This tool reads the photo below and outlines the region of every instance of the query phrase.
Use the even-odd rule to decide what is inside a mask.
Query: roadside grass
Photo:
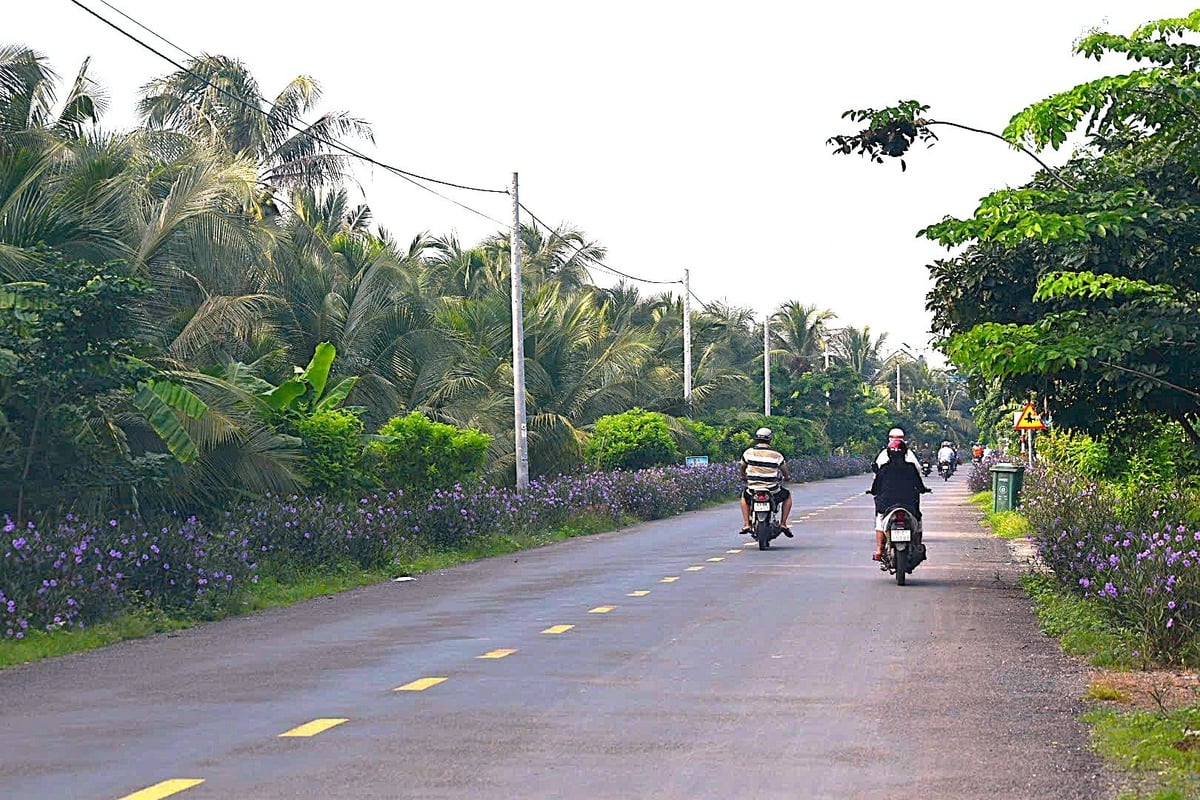
[[[1131,699],[1129,694],[1115,686],[1111,682],[1101,679],[1093,679],[1089,684],[1084,696],[1089,700],[1122,703],[1128,703]]]
[[[992,529],[995,534],[1001,538],[1008,539],[1017,539],[1026,538],[1032,532],[1027,518],[1015,511],[1001,511],[997,512],[987,511],[985,515],[985,521]]]
[[[978,507],[984,514],[984,522],[998,537],[1006,539],[1015,539],[1027,537],[1031,531],[1028,520],[1017,511],[1005,511],[997,512],[991,511],[993,503],[993,494],[989,489],[977,493],[968,498],[968,502]]]
[[[264,564],[258,582],[233,601],[218,608],[198,609],[188,613],[149,607],[126,613],[87,628],[53,631],[30,631],[25,638],[0,640],[0,668],[90,650],[126,640],[189,628],[199,623],[291,604],[403,576],[414,576],[489,557],[508,554],[573,538],[617,529],[639,521],[630,517],[614,521],[608,514],[585,514],[560,528],[474,539],[458,547],[442,549],[414,544],[398,553],[394,565],[366,569],[353,565],[339,564],[307,569],[290,569],[283,565]]]
[[[1084,657],[1094,666],[1123,670],[1146,666],[1139,657],[1138,641],[1134,633],[1116,628],[1109,622],[1101,608],[1093,601],[1064,592],[1053,576],[1036,573],[1030,573],[1022,577],[1021,584],[1034,603],[1034,611],[1044,633],[1059,640],[1064,652]]]
[[[1185,800],[1200,796],[1200,707],[1194,706],[1167,712],[1138,711],[1133,712],[1107,708],[1093,709],[1082,718],[1093,727],[1093,744],[1100,753],[1135,779],[1135,787],[1121,795],[1122,800]]]

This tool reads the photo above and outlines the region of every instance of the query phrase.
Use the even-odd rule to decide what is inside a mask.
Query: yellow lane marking
[[[506,657],[517,652],[517,649],[496,649],[476,657],[478,659],[498,659]]]
[[[610,612],[615,609],[615,606],[601,606],[590,609],[588,613],[595,614],[605,614]]]
[[[713,557],[706,560],[709,562],[721,562],[725,560],[723,557]]]
[[[705,568],[700,565],[692,566],[685,568],[685,571],[699,571]]]
[[[678,576],[673,576],[669,577],[665,577],[660,580],[660,583],[671,583],[676,581],[679,579]]]
[[[560,634],[570,630],[576,626],[561,624],[559,625],[555,625],[542,631],[543,634]]]
[[[287,737],[309,737],[314,736],[336,726],[347,722],[348,718],[319,718],[278,735],[280,738]]]
[[[185,779],[177,778],[163,781],[154,785],[120,798],[119,800],[160,800],[198,785],[204,783],[204,779]]]
[[[423,691],[448,680],[448,677],[425,677],[395,688],[394,691]]]
[[[642,597],[650,594],[650,590],[637,590],[627,594],[627,596],[632,597]]]

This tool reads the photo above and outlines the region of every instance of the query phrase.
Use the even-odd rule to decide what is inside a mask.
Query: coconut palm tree
[[[152,130],[175,130],[223,149],[231,156],[250,160],[256,166],[259,179],[270,192],[283,189],[337,185],[349,178],[349,156],[334,141],[341,137],[372,140],[370,125],[344,112],[326,112],[310,123],[304,119],[315,108],[322,94],[318,84],[308,76],[295,77],[270,103],[264,98],[258,84],[242,62],[225,56],[208,55],[186,61],[185,69],[157,79],[143,87],[139,110],[146,126]]]
[[[828,334],[827,323],[834,318],[833,312],[822,310],[814,305],[804,305],[794,300],[782,305],[771,317],[772,350],[783,356],[784,362],[791,373],[797,376],[813,369],[817,362],[823,355]]]
[[[836,358],[849,366],[866,381],[882,367],[882,356],[888,334],[882,333],[875,337],[872,336],[870,327],[856,328],[852,326],[840,329],[833,334],[830,340],[831,348]]]

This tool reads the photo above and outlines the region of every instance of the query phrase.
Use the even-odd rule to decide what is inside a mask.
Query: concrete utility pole
[[[514,391],[514,431],[516,486],[518,491],[525,491],[529,485],[528,450],[524,356],[523,309],[520,228],[520,206],[518,196],[518,173],[514,172],[512,176],[511,194],[512,198],[512,223],[510,243],[511,310],[512,318],[512,367]]]
[[[768,315],[764,320],[764,416],[771,416],[771,392],[770,369],[770,337],[769,322],[770,318]]]
[[[896,365],[896,411],[901,411],[901,386],[900,382],[901,378],[901,365],[899,360],[897,358]]]
[[[684,268],[683,275],[683,358],[684,362],[683,391],[684,400],[690,402],[692,387],[692,355],[690,285],[689,270]]]

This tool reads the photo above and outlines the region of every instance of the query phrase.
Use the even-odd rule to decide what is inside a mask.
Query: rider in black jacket
[[[888,447],[876,463],[874,480],[868,493],[874,495],[876,515],[876,549],[872,559],[881,560],[884,541],[884,518],[889,509],[899,505],[911,510],[917,520],[921,519],[919,495],[931,491],[924,483],[918,467],[908,455],[908,448],[902,433],[898,436],[889,435]]]

